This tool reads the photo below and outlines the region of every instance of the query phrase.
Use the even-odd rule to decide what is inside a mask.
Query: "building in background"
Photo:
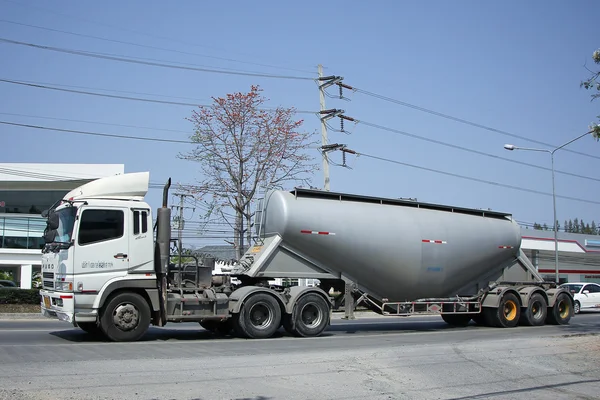
[[[0,271],[11,273],[13,280],[22,288],[31,288],[34,277],[40,273],[41,263],[41,250],[44,244],[42,237],[45,226],[45,221],[40,214],[72,189],[98,178],[124,173],[124,164],[47,164],[25,163],[0,163]]]
[[[559,283],[572,282],[591,282],[600,283],[600,235],[593,235],[558,232],[559,268]],[[521,228],[522,244],[523,250],[544,278],[553,281],[555,277],[555,244],[553,231],[536,230]]]

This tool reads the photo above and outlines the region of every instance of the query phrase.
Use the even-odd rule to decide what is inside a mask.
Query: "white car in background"
[[[573,282],[559,285],[568,289],[574,297],[575,304],[574,305],[574,313],[577,314],[583,310],[600,310],[600,284],[584,282]]]

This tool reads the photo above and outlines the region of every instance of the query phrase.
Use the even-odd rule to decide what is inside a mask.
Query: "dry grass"
[[[17,304],[0,304],[0,313],[40,313],[40,304],[25,304],[21,305]]]

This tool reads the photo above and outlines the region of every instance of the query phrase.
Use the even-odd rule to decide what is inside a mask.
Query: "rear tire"
[[[102,331],[110,341],[121,342],[129,342],[139,340],[147,331],[149,327],[151,318],[149,305],[143,297],[136,293],[119,293],[110,299],[103,309],[100,321],[100,326]]]
[[[459,327],[467,327],[470,322],[472,318],[472,316],[468,314],[442,314],[442,319],[448,324],[452,326]]]
[[[509,328],[516,327],[519,321],[521,312],[520,303],[518,297],[512,293],[507,293],[501,298],[499,308],[485,307],[484,312],[486,323],[490,326]]]
[[[581,306],[579,301],[575,301],[574,306],[574,314],[579,314],[581,310]]]
[[[521,315],[520,322],[522,325],[533,326],[540,326],[544,325],[547,317],[548,308],[547,303],[544,297],[541,294],[537,293],[532,295],[529,301],[527,309],[524,309]]]
[[[242,305],[240,312],[234,322],[234,327],[239,336],[255,339],[259,339],[272,337],[281,325],[281,309],[278,301],[271,295],[264,293],[256,293],[248,297]]]
[[[283,325],[286,331],[294,336],[303,337],[314,337],[318,336],[329,326],[330,320],[330,307],[326,300],[320,295],[313,293],[309,293],[300,297],[294,306],[292,314],[284,316]]]
[[[564,325],[568,324],[573,315],[573,308],[571,299],[569,295],[565,293],[560,293],[557,297],[554,306],[548,309],[547,320],[548,324],[559,325]]]

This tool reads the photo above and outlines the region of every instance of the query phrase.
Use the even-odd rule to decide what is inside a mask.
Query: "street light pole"
[[[585,133],[552,150],[532,148],[528,148],[518,147],[514,145],[510,144],[503,145],[505,149],[510,151],[517,150],[521,150],[545,152],[549,153],[551,156],[552,184],[553,210],[553,218],[555,250],[555,280],[558,285],[559,281],[558,251],[558,234],[556,206],[555,181],[554,154],[557,150],[561,149],[571,143],[593,132],[594,131],[589,131]]]

